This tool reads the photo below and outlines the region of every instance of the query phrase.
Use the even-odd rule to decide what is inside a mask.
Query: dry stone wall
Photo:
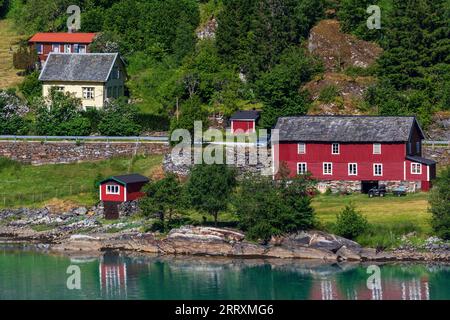
[[[162,143],[146,143],[124,142],[117,143],[113,142],[89,142],[85,143],[65,142],[46,142],[4,141],[0,143],[0,157],[4,157],[21,162],[35,165],[63,163],[72,163],[86,161],[104,160],[115,157],[136,155],[161,155],[169,152],[169,145]]]

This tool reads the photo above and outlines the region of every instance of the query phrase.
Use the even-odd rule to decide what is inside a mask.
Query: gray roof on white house
[[[77,54],[55,53],[51,53],[48,57],[44,67],[40,75],[39,80],[44,81],[58,81],[79,82],[83,81],[88,82],[106,82],[118,57],[118,53],[95,53]]]
[[[409,140],[414,125],[417,124],[420,134],[424,137],[419,125],[414,117],[409,117],[359,116],[301,116],[297,117],[283,117],[278,119],[275,129],[279,129],[280,137],[280,141],[331,142],[404,142]]]

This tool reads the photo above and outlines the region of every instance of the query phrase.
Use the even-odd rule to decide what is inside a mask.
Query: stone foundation
[[[334,181],[319,181],[317,187],[320,192],[323,193],[327,192],[328,189],[333,193],[357,193],[361,192],[362,188],[362,181]],[[421,181],[380,181],[379,184],[382,185],[386,185],[387,192],[392,192],[396,188],[402,185],[402,186],[406,187],[407,192],[412,193],[416,192],[421,191]]]
[[[50,142],[0,141],[0,157],[5,157],[14,160],[35,165],[65,163],[72,163],[86,161],[105,160],[113,157],[139,155],[161,155],[169,152],[169,145],[162,143],[146,143],[124,142],[117,143],[113,142],[88,142],[79,144],[74,142]]]

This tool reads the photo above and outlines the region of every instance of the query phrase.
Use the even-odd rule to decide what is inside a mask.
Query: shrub
[[[431,223],[436,235],[446,240],[450,240],[450,168],[446,168],[442,173],[435,183],[435,185],[431,191],[429,203],[430,203],[430,211],[432,214],[432,219]]]
[[[114,101],[106,106],[102,113],[100,121],[98,125],[98,129],[102,135],[111,136],[132,136],[139,135],[141,131],[141,128],[138,123],[138,112],[136,107],[127,103],[126,99],[122,98]]]
[[[19,89],[23,94],[28,101],[32,101],[34,97],[35,98],[43,96],[42,95],[42,84],[39,80],[39,71],[35,71],[30,74],[26,76],[21,84],[19,84]]]
[[[311,206],[311,199],[309,195],[310,181],[306,179],[302,178],[295,179],[289,183],[286,181],[274,181],[270,178],[257,176],[249,176],[242,180],[239,186],[235,201],[235,207],[236,213],[239,219],[239,227],[246,232],[246,236],[252,240],[260,240],[263,242],[268,242],[272,236],[284,234],[312,228],[315,224],[315,217],[314,212]]]
[[[353,203],[348,204],[342,212],[337,214],[337,221],[335,227],[335,233],[343,237],[354,240],[359,236],[368,230],[369,225],[367,220],[361,213],[357,211]]]

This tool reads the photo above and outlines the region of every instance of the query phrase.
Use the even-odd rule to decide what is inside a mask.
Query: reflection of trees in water
[[[261,260],[256,263],[249,260],[193,259],[163,259],[149,261],[147,274],[141,274],[137,282],[140,291],[142,291],[147,299],[238,299],[307,299],[312,285],[311,276],[300,273],[283,270]]]

